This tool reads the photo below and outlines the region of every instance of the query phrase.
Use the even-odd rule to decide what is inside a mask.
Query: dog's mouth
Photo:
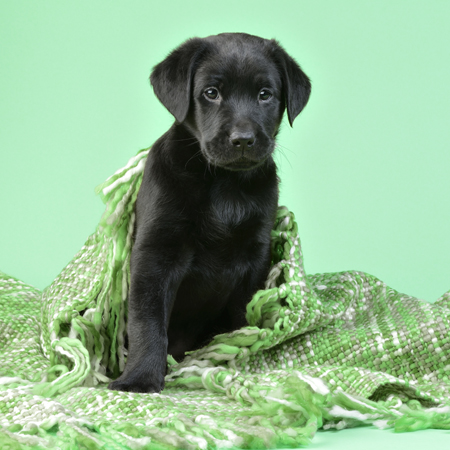
[[[224,165],[223,167],[230,170],[250,170],[262,164],[265,161],[253,161],[245,157],[241,157],[229,163]]]
[[[272,153],[273,145],[261,146],[256,149],[252,148],[247,151],[237,151],[233,148],[231,149],[211,141],[206,143],[201,143],[201,151],[208,164],[228,170],[233,171],[250,171],[259,167],[265,164]]]

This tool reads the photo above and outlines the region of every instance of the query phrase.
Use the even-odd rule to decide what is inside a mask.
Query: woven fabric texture
[[[134,206],[148,151],[140,152],[96,190],[106,204],[106,210],[96,230],[52,284],[42,292],[0,271],[0,448],[5,449],[136,449],[181,448],[185,449],[291,447],[308,444],[318,429],[343,428],[367,424],[407,431],[429,428],[450,428],[450,342],[449,337],[450,291],[431,305],[398,292],[373,276],[358,271],[305,275],[299,237],[294,215],[286,208],[280,206],[272,235],[272,267],[264,289],[256,293],[247,308],[248,326],[228,334],[218,335],[208,346],[190,353],[179,365],[170,357],[165,390],[160,394],[144,394],[110,391],[105,387],[124,370],[127,352],[125,345],[131,235],[134,223]]]

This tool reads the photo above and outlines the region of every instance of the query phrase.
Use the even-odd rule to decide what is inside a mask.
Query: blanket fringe
[[[72,261],[43,293],[41,319],[43,323],[41,338],[45,348],[51,349],[48,355],[52,366],[40,383],[33,387],[33,392],[41,396],[52,397],[62,393],[75,386],[94,386],[118,376],[124,369],[126,352],[124,341],[128,289],[129,283],[129,262],[135,217],[134,206],[149,149],[143,149],[123,167],[95,189],[106,205],[106,209],[94,234],[90,236],[81,250]],[[53,301],[53,297],[73,295],[73,287],[64,292],[64,280],[70,277],[77,277],[80,281],[77,291],[81,292],[72,304],[65,305],[58,311]],[[92,260],[103,260],[103,264],[98,264],[101,269],[89,284],[83,283],[91,274],[86,262]]]

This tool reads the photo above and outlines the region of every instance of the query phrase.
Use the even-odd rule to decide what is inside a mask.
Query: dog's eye
[[[266,89],[264,89],[260,91],[259,95],[259,99],[264,101],[268,100],[272,97],[272,93],[268,90]]]
[[[217,89],[215,88],[209,88],[204,91],[204,94],[208,99],[215,100],[219,97],[219,93]]]

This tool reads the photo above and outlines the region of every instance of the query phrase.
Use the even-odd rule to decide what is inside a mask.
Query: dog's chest
[[[221,184],[211,189],[203,222],[203,226],[209,227],[212,233],[225,234],[230,234],[239,227],[245,224],[250,218],[254,217],[257,209],[257,199],[238,187],[231,184]]]
[[[211,203],[206,219],[209,223],[209,225],[213,231],[230,233],[239,226],[243,224],[250,216],[252,212],[252,205],[247,202],[240,196],[222,196]]]
[[[252,252],[256,241],[261,240],[261,224],[264,215],[258,211],[258,206],[253,196],[232,186],[228,189],[222,188],[210,191],[210,197],[203,204],[195,219],[195,228],[190,236],[194,251],[191,269],[199,274],[207,269],[207,271],[212,270],[215,278],[220,277],[224,270],[234,269],[237,264],[247,264],[253,257]]]

